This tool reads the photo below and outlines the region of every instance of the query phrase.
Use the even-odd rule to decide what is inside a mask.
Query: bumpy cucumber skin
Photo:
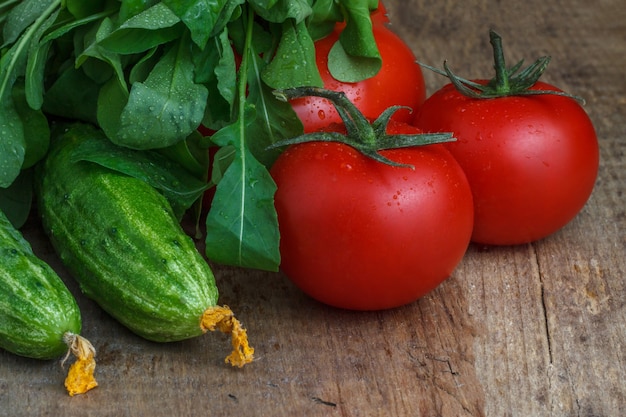
[[[94,300],[106,311],[133,332],[149,340],[163,342],[182,340],[203,334],[200,324],[202,313],[217,302],[218,294],[212,271],[195,246],[193,240],[183,231],[166,199],[145,182],[108,169],[94,163],[82,161],[73,163],[71,157],[73,150],[89,135],[105,139],[102,133],[89,125],[76,124],[54,139],[41,172],[37,195],[42,224],[60,258],[88,297]]]
[[[15,354],[38,359],[50,359],[58,357],[68,351],[68,347],[63,340],[63,335],[67,332],[79,334],[81,330],[81,315],[76,301],[56,272],[46,263],[34,254],[31,247],[18,230],[17,231],[0,210],[0,347]]]

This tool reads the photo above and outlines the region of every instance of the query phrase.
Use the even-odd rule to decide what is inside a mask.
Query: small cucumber
[[[79,359],[71,368],[66,381],[66,386],[70,395],[85,392],[97,385],[93,376],[95,365],[93,358],[95,352],[91,344],[79,335],[81,328],[81,315],[76,301],[61,279],[50,266],[34,254],[30,245],[18,230],[14,227],[0,210],[0,347],[15,354],[36,359],[49,359],[56,358],[69,351],[73,352]]]
[[[61,260],[79,283],[82,291],[121,323],[138,335],[152,341],[165,342],[189,339],[216,328],[233,336],[233,353],[225,360],[240,367],[252,360],[253,350],[248,344],[246,332],[228,308],[217,306],[218,292],[212,271],[176,218],[169,203],[165,197],[144,181],[84,160],[72,160],[73,152],[87,139],[108,140],[99,129],[85,124],[73,124],[53,138],[50,150],[39,176],[37,195],[42,224]]]

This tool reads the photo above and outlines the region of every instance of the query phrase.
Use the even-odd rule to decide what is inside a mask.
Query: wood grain
[[[215,266],[222,302],[231,306],[248,329],[258,359],[244,369],[230,369],[222,362],[230,347],[227,337],[217,334],[171,344],[152,344],[131,334],[83,296],[58,261],[36,222],[29,223],[24,231],[38,253],[58,270],[78,299],[84,318],[84,334],[96,345],[100,387],[84,395],[69,398],[61,385],[65,372],[58,361],[35,361],[0,352],[0,416],[250,416],[379,416],[616,417],[626,415],[626,259],[626,200],[623,193],[625,183],[626,115],[626,9],[619,0],[528,1],[515,3],[487,0],[427,2],[423,0],[386,1],[394,28],[411,46],[420,61],[439,67],[445,58],[456,72],[471,78],[492,75],[488,28],[494,28],[502,35],[509,62],[551,54],[553,59],[544,79],[585,98],[601,144],[601,168],[593,196],[578,217],[564,229],[542,241],[517,247],[489,248],[472,245],[452,277],[425,298],[405,307],[382,312],[360,313],[338,310],[317,303],[302,295],[283,275]],[[426,72],[429,93],[446,80]]]

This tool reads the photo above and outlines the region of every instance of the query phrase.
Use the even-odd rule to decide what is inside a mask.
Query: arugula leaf
[[[296,23],[293,19],[289,19],[282,24],[282,33],[279,45],[275,55],[271,62],[262,70],[262,80],[274,89],[283,89],[301,86],[312,86],[323,87],[323,82],[316,64],[315,47],[304,21]]]
[[[231,164],[235,157],[235,148],[231,145],[225,145],[227,146],[216,147],[218,148],[213,157],[209,181],[212,185],[216,185],[220,182],[223,177],[225,172]]]
[[[117,68],[118,79],[123,80],[121,61],[117,60],[110,54],[107,58],[94,44],[93,32],[97,34],[99,27],[109,28],[102,31],[101,36],[112,28],[112,23],[108,16],[113,13],[110,6],[104,10],[95,9],[95,13],[76,19],[69,19],[62,22],[59,27],[55,21],[55,28],[46,34],[40,42],[40,47],[47,49],[54,44],[57,48],[65,43],[63,36],[77,29],[81,31],[74,36],[78,38],[82,36],[84,40],[89,39],[89,45],[82,45],[93,49],[89,52],[82,51],[74,66],[74,59],[69,52],[64,53],[57,49],[55,53],[60,55],[61,61],[60,68],[50,65],[43,68],[43,74],[47,79],[48,87],[44,94],[42,108],[45,114],[97,123],[97,100],[100,84],[111,76],[111,68]],[[33,59],[33,67],[47,65],[42,61],[45,55],[42,51],[38,51]],[[31,96],[29,102],[32,107],[36,108],[38,89],[27,89],[27,93]],[[77,3],[78,9],[73,13],[86,13],[82,0],[73,0],[66,3],[69,9],[71,3]],[[92,61],[84,62],[91,56],[103,61],[102,65],[95,65]],[[89,23],[94,23],[89,31]],[[97,3],[89,4],[94,7]]]
[[[114,145],[95,129],[90,127],[92,131],[88,139],[77,148],[72,155],[72,162],[83,161],[88,161],[142,180],[161,192],[169,201],[176,216],[181,219],[186,210],[203,194],[207,187],[207,183],[199,179],[179,164],[157,151],[138,151]]]
[[[42,109],[48,115],[60,116],[65,118],[89,122],[93,124],[97,124],[97,102],[100,86],[91,78],[86,75],[82,68],[77,68],[70,66],[60,74],[46,92]],[[67,94],[71,90],[74,94]]]
[[[368,2],[360,0],[340,0],[347,15],[345,28],[341,32],[339,39],[331,49],[328,58],[328,69],[336,80],[346,82],[357,82],[376,75],[382,66],[382,60],[373,34],[370,13],[371,6]]]
[[[121,3],[119,7],[119,17],[120,21],[125,21],[142,12],[143,11],[159,2],[158,0],[120,0]]]
[[[311,38],[315,41],[325,37],[333,31],[337,22],[343,21],[343,15],[339,6],[336,0],[317,0],[313,2],[312,9],[312,15],[307,20],[307,25]]]
[[[32,166],[44,157],[48,150],[50,139],[50,130],[47,118],[40,109],[34,109],[28,105],[26,98],[24,83],[21,79],[14,87],[13,92],[13,97],[14,107],[22,125],[24,138],[25,153],[21,169],[23,170]]]
[[[13,8],[9,14],[11,18],[3,27],[3,33],[5,46],[15,41],[2,55],[0,59],[0,130],[2,134],[0,138],[0,187],[7,187],[18,177],[24,161],[27,146],[22,122],[13,102],[13,87],[18,77],[25,72],[28,53],[31,43],[36,42],[40,27],[45,24],[48,18],[58,12],[60,5],[60,0],[43,2],[31,1],[26,1]]]
[[[0,188],[0,209],[12,223],[15,228],[19,228],[25,223],[28,218],[32,202],[33,193],[32,182],[33,179],[32,170],[24,170],[8,188]]]
[[[81,0],[65,0],[65,5],[67,9],[76,19],[89,18],[90,16],[97,15],[101,10],[105,8],[106,4],[106,0],[91,0],[87,1]]]
[[[219,263],[263,270],[277,271],[280,260],[278,245],[278,227],[273,198],[276,187],[266,168],[256,160],[245,144],[245,123],[254,118],[254,108],[248,104],[245,111],[246,115],[240,118],[234,123],[222,129],[212,137],[220,147],[231,146],[235,149],[234,158],[218,183],[211,207],[206,220],[206,254],[208,258]]]
[[[179,25],[180,19],[163,3],[159,2],[153,6],[148,8],[140,13],[133,16],[123,22],[106,36],[98,41],[98,45],[112,52],[123,54],[130,54],[144,52],[154,47],[183,37],[183,28]]]
[[[217,36],[212,37],[206,48],[194,54],[195,76],[195,81],[206,86],[208,90],[208,99],[202,123],[205,127],[216,130],[231,122],[237,87],[237,72],[235,56],[229,38],[228,28],[224,28]]]
[[[274,89],[265,84],[261,75],[264,63],[258,54],[253,54],[250,63],[248,74],[248,93],[247,102],[255,106],[256,117],[246,128],[245,132],[247,145],[257,160],[267,167],[271,166],[280,153],[279,148],[268,151],[267,147],[274,143],[284,139],[298,136],[303,133],[303,125],[290,104],[276,99],[273,93]]]
[[[209,157],[206,149],[202,144],[202,137],[199,132],[195,131],[185,140],[177,143],[169,147],[158,150],[162,155],[177,163],[199,179],[206,179],[209,166]]]
[[[287,21],[289,19],[294,19],[299,23],[303,21],[312,14],[312,9],[309,0],[248,0],[248,2],[256,14],[264,20],[269,22],[280,23]]]
[[[49,14],[51,9],[57,9],[61,4],[61,0],[26,0],[21,2],[10,11],[5,24],[3,26],[3,43],[2,48],[17,41],[26,29],[35,23],[39,20],[45,20]]]
[[[25,143],[23,126],[15,109],[10,95],[9,98],[1,98],[0,103],[0,132],[2,132],[2,137],[0,137],[0,188],[5,188],[11,185],[18,176],[20,172],[25,156]]]
[[[104,82],[110,78],[113,70],[121,86],[127,89],[123,65],[120,55],[108,50],[98,43],[115,30],[115,24],[111,18],[106,17],[99,22],[99,24],[93,26],[83,37],[84,50],[77,55],[75,62],[75,67],[83,69],[88,76],[98,83]],[[105,65],[97,65],[101,63],[88,58],[94,58]]]
[[[220,95],[228,104],[229,115],[235,101],[236,91],[236,61],[235,56],[229,41],[227,28],[215,39],[219,47],[220,48],[215,48],[220,51],[219,58],[214,68],[214,72],[217,83],[217,89]]]
[[[168,44],[168,49],[154,67],[145,82],[135,82],[125,103],[123,95],[115,85],[101,91],[102,100],[99,99],[98,114],[98,121],[108,137],[116,144],[135,149],[150,149],[166,147],[181,141],[194,131],[201,123],[206,105],[208,93],[206,86],[194,82],[194,67],[189,45],[185,37],[176,42]],[[112,104],[113,111],[107,107],[107,103]],[[107,93],[113,93],[107,99]]]
[[[120,129],[120,121],[122,113],[128,101],[129,93],[125,84],[122,84],[117,78],[112,78],[107,82],[101,86],[98,93],[96,108],[97,125],[101,128],[109,139],[116,143],[115,137]]]
[[[43,95],[45,74],[44,73],[48,52],[50,48],[50,42],[39,43],[44,34],[55,22],[59,14],[60,10],[55,10],[37,29],[33,34],[28,51],[26,68],[24,77],[26,85],[25,92],[27,103],[34,109],[40,109],[43,102]]]
[[[229,162],[226,168],[222,169],[221,162],[213,171],[213,180],[217,185],[210,209],[206,219],[206,254],[208,258],[220,263],[264,270],[277,271],[280,263],[278,222],[273,199],[276,187],[266,167],[256,159],[250,149],[250,144],[257,139],[259,132],[253,130],[259,114],[256,103],[261,103],[265,98],[265,94],[258,94],[261,80],[259,67],[255,64],[262,62],[253,49],[254,13],[247,8],[243,16],[245,38],[241,65],[239,71],[237,104],[235,121],[219,130],[211,139],[217,145],[221,148],[217,155],[219,163],[225,158]]]
[[[191,38],[198,47],[203,49],[213,34],[221,32],[230,18],[224,19],[223,12],[233,11],[236,6],[243,4],[245,0],[239,0],[235,1],[229,0],[163,0],[163,3],[169,7],[184,23],[191,33]]]

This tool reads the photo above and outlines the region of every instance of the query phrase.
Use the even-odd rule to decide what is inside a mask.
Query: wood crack
[[[336,403],[329,401],[324,400],[318,397],[311,397],[311,398],[315,403],[334,408],[337,407],[337,403]]]
[[[533,252],[533,258],[537,269],[539,282],[540,282],[540,296],[542,312],[544,323],[545,334],[548,352],[549,364],[552,365],[553,363],[552,340],[548,315],[548,310],[545,290],[544,275],[542,271],[542,267],[537,254],[535,246],[531,244],[532,254]]]

